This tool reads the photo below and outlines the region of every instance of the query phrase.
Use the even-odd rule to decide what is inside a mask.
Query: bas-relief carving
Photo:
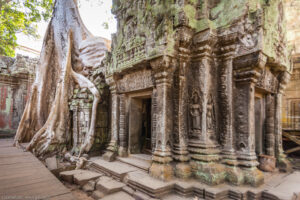
[[[247,123],[244,123],[248,121],[247,113],[245,109],[247,109],[247,100],[248,96],[245,94],[244,90],[247,90],[247,87],[238,87],[236,88],[235,103],[235,122],[236,120],[235,127],[235,131],[238,135],[237,134],[236,147],[237,149],[242,152],[246,150],[247,146],[247,135],[248,130]]]
[[[143,70],[124,75],[117,83],[117,88],[118,92],[122,93],[131,91],[135,91],[149,88],[153,87],[153,79],[151,70]]]
[[[194,88],[190,102],[190,107],[189,105],[191,120],[191,137],[193,137],[198,138],[201,133],[201,123],[202,119],[201,118],[202,114],[201,105],[202,102],[200,98],[199,92],[195,89]]]
[[[261,51],[263,34],[261,10],[250,14],[243,12],[239,18],[224,28],[212,29],[207,28],[197,32],[189,25],[193,19],[180,9],[173,12],[171,6],[164,8],[163,1],[122,1],[114,11],[117,15],[119,20],[119,31],[114,40],[115,52],[111,51],[117,63],[110,73],[123,74],[121,78],[115,80],[117,87],[117,93],[133,92],[149,88],[153,88],[152,103],[152,126],[153,136],[158,132],[157,138],[152,137],[153,153],[153,165],[159,166],[156,170],[160,171],[169,168],[170,157],[182,156],[180,139],[185,135],[188,145],[187,157],[191,157],[191,162],[197,161],[205,162],[209,161],[220,162],[223,158],[219,152],[227,149],[226,159],[232,159],[234,164],[229,162],[229,166],[239,165],[253,169],[256,165],[246,165],[244,160],[239,163],[240,159],[244,159],[249,155],[249,160],[256,160],[252,153],[254,148],[253,125],[253,115],[249,110],[253,109],[255,88],[264,89],[267,93],[276,92],[276,78],[268,71],[260,71],[262,68],[257,54]],[[210,13],[213,7],[220,4],[219,0],[205,1],[175,1],[179,9],[182,5],[196,6],[194,16],[198,20],[206,19],[213,24],[213,20],[217,19],[222,11]],[[134,66],[140,66],[145,62],[156,63],[150,70],[131,71],[127,68]],[[177,64],[174,75],[169,72],[171,62],[157,62],[162,57],[175,59]],[[214,172],[204,173],[199,165],[195,173],[199,172],[209,176]],[[166,117],[165,113],[173,117],[171,124]],[[168,46],[172,50],[170,55],[164,49]],[[182,68],[186,68],[185,77],[181,74]],[[144,11],[140,16],[131,13]],[[141,50],[142,55],[138,57],[136,52]],[[170,154],[169,145],[173,152],[176,156]],[[111,59],[108,65],[116,64]],[[261,75],[256,84],[259,73]],[[178,27],[173,25],[178,22]],[[181,64],[186,61],[186,66]],[[167,45],[172,43],[173,47]],[[154,78],[156,83],[152,83]]]
[[[275,76],[270,70],[265,68],[264,70],[263,68],[261,75],[256,84],[256,87],[263,89],[269,92],[276,93],[278,83],[278,79]]]
[[[207,121],[206,119],[207,125],[207,131],[212,135],[210,136],[215,137],[214,134],[215,134],[216,122],[215,111],[215,107],[212,95],[210,93],[207,106]]]

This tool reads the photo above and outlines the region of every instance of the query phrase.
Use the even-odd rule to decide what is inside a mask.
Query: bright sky
[[[81,0],[81,3],[79,7],[79,11],[82,19],[84,23],[88,29],[92,34],[96,36],[100,36],[106,38],[110,40],[112,33],[116,32],[116,21],[114,17],[111,13],[112,0],[104,0],[102,4],[97,1],[91,0],[89,1]],[[18,41],[17,39],[18,44],[40,51],[42,46],[43,39],[48,23],[44,22],[39,24],[38,32],[41,37],[40,39],[33,39],[22,34],[17,35]],[[104,22],[108,22],[110,28],[105,29],[103,25]],[[20,51],[16,53],[24,53]]]

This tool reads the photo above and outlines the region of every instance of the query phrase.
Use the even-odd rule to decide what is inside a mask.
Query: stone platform
[[[109,176],[118,181],[120,181],[126,184],[124,191],[133,197],[136,192],[144,195],[148,198],[167,199],[190,199],[196,197],[200,199],[258,199],[275,200],[282,199],[287,200],[300,198],[300,172],[298,171],[289,174],[279,173],[267,174],[265,178],[265,184],[257,188],[245,187],[240,187],[223,184],[216,186],[210,186],[203,184],[198,181],[193,179],[186,181],[179,180],[174,178],[172,181],[165,182],[151,177],[146,171],[128,164],[120,161],[110,162],[104,161],[102,158],[90,161],[89,170],[105,174],[105,176]],[[144,198],[135,198],[139,200]]]

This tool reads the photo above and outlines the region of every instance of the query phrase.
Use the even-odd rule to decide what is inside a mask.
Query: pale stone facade
[[[282,115],[283,121],[283,128],[286,130],[296,131],[300,131],[300,1],[296,0],[286,0],[285,5],[286,12],[287,18],[287,33],[288,43],[292,48],[293,71],[292,74],[291,79],[287,86],[285,90],[285,94],[283,100]]]
[[[276,161],[277,167],[284,171],[290,169],[282,151],[281,132],[281,100],[283,89],[289,78],[290,65],[285,40],[284,13],[282,1],[277,0],[272,2],[250,1],[189,1],[183,0],[174,2],[142,1],[124,1],[114,0],[113,11],[118,21],[118,31],[113,37],[111,54],[106,57],[107,74],[106,79],[110,87],[111,95],[111,140],[104,158],[111,161],[117,156],[125,157],[131,154],[150,152],[152,156],[151,175],[161,179],[168,180],[175,176],[182,178],[194,177],[208,184],[218,184],[225,181],[238,185],[242,184],[259,185],[263,182],[263,173],[257,169],[259,158]],[[151,112],[150,117],[144,114]]]

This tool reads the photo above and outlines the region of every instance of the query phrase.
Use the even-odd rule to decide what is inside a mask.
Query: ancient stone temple
[[[0,109],[0,137],[5,135],[8,136],[15,133],[18,126],[28,98],[30,93],[30,88],[34,78],[34,74],[35,68],[37,64],[37,59],[27,57],[21,55],[17,55],[17,57],[13,58],[2,56],[0,58]]]
[[[93,96],[91,92],[85,88],[80,88],[77,84],[74,90],[73,95],[69,102],[72,119],[72,128],[71,126],[72,137],[73,151],[78,153],[81,145],[83,144],[89,130],[91,122],[92,114],[93,100]],[[98,66],[96,69],[91,69],[88,75],[89,79],[93,81],[96,86],[102,97],[102,102],[97,106],[96,124],[94,140],[92,151],[96,150],[101,150],[105,145],[108,141],[108,131],[109,101],[108,103],[109,90],[105,82],[103,68]]]
[[[125,157],[131,154],[152,154],[152,163],[149,172],[153,177],[168,180],[175,176],[181,178],[194,177],[203,182],[214,185],[227,181],[235,185],[248,184],[255,186],[262,184],[265,176],[258,168],[273,171],[275,166],[282,170],[288,170],[288,164],[282,151],[281,134],[281,98],[291,69],[285,42],[284,10],[281,0],[266,1],[250,0],[175,0],[132,0],[128,1],[114,0],[112,10],[118,21],[117,33],[113,35],[112,50],[106,57],[106,80],[110,87],[111,95],[111,141],[103,158],[113,160],[116,156]],[[265,158],[271,163],[271,167],[262,166]]]

